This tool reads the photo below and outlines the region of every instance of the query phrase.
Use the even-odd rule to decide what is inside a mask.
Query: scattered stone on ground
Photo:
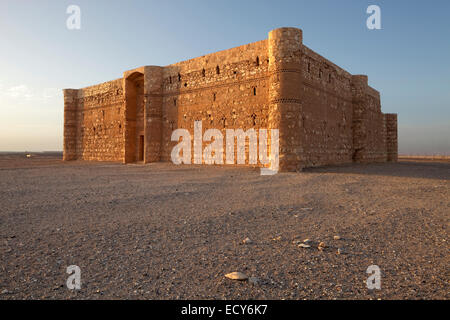
[[[61,158],[33,154],[30,160],[22,153],[18,156],[0,156],[0,291],[7,289],[8,294],[0,294],[0,299],[183,299],[246,299],[253,300],[276,299],[450,299],[448,287],[448,211],[450,196],[450,162],[408,161],[305,169],[302,173],[279,173],[268,178],[255,169],[221,166],[176,166],[170,163],[123,165],[119,163],[75,161],[62,162]],[[68,275],[65,268],[73,263],[81,268],[82,290],[68,290],[65,285]],[[367,266],[377,264],[382,272],[382,290],[367,290]],[[258,276],[261,285],[252,285],[225,278],[223,272],[238,271]],[[291,243],[293,239],[303,240],[311,238],[311,249],[302,249]],[[332,255],[315,250],[321,240],[326,242]],[[254,245],[242,245],[242,239],[252,237]],[[299,214],[298,219],[287,214],[292,208]],[[281,234],[284,240],[275,242],[270,240]],[[314,207],[313,211],[299,211],[303,207]],[[58,290],[52,288],[62,283],[65,287]],[[332,239],[339,234],[342,238],[339,242]],[[338,283],[343,291],[333,290]],[[338,247],[343,251],[341,255],[336,254]]]
[[[237,280],[241,281],[249,279],[247,278],[249,277],[245,274],[240,272],[233,272],[225,275],[225,277],[233,280]]]
[[[326,245],[324,242],[320,242],[318,246],[318,248],[321,252],[322,251],[325,249]]]

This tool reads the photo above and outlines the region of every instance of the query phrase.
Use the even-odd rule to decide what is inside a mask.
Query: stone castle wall
[[[282,170],[293,171],[306,167],[353,162],[397,161],[397,118],[395,114],[382,114],[379,93],[368,85],[367,76],[351,74],[303,45],[302,30],[293,28],[280,28],[270,32],[268,39],[174,64],[165,67],[147,66],[124,72],[123,78],[79,90],[65,89],[64,150],[64,159],[103,160],[129,162],[141,161],[145,162],[170,161],[171,150],[178,142],[171,142],[171,133],[178,128],[188,129],[193,139],[194,121],[202,120],[203,131],[212,128],[221,130],[225,138],[225,129],[280,129],[280,166]],[[210,142],[204,142],[204,147]]]
[[[302,60],[303,76],[301,122],[302,126],[301,130],[303,139],[303,156],[305,166],[317,166],[330,163],[346,163],[352,161],[353,143],[353,117],[352,78],[350,74],[308,48],[304,45]]]
[[[194,121],[201,119],[203,130],[212,129],[219,129],[225,138],[225,129],[234,129],[267,128],[268,112],[268,71],[267,40],[254,43],[223,51],[171,65],[164,68],[163,83],[163,104],[162,161],[170,161],[170,154],[173,147],[177,142],[170,142],[172,131],[177,128],[188,129],[193,137]],[[202,146],[206,146],[209,142],[204,142]]]
[[[64,147],[65,154],[65,158],[71,159],[121,161],[124,150],[123,129],[123,119],[124,111],[122,79],[116,80],[89,87],[79,90],[65,90],[65,117],[68,124],[73,123],[73,128],[69,129],[65,122],[65,141],[68,145]],[[68,148],[71,152],[66,152]]]

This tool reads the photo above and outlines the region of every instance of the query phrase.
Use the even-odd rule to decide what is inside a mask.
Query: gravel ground
[[[450,162],[434,162],[404,161],[394,164],[358,165],[310,169],[300,173],[280,173],[274,176],[260,176],[258,169],[223,167],[176,166],[166,163],[125,165],[110,163],[63,162],[49,156],[28,159],[0,158],[0,299],[332,299],[449,299],[449,255],[448,232],[450,205]],[[68,290],[66,267],[74,264],[81,268],[82,290]],[[367,267],[374,264],[381,269],[381,290],[370,290],[366,288]],[[237,270],[255,278],[250,281],[227,280],[224,275]],[[297,244],[308,237],[312,248],[300,248]],[[327,246],[321,251],[316,247],[322,241]],[[248,237],[251,243],[242,243]]]

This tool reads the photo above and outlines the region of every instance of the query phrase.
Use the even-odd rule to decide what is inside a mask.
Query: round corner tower
[[[302,30],[295,28],[279,28],[269,32],[268,43],[269,67],[270,80],[269,81],[269,125],[270,129],[279,129],[280,166],[280,170],[285,171],[296,171],[302,169],[302,150],[300,121],[301,117],[301,96],[302,74]]]
[[[64,129],[63,152],[63,161],[76,160],[77,158],[77,99],[79,89],[63,89],[64,101]]]
[[[161,157],[162,129],[162,111],[163,99],[162,95],[163,89],[163,67],[157,66],[146,66],[144,69],[144,116],[145,140],[144,163],[160,161]]]

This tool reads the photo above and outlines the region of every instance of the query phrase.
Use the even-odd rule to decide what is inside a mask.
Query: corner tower
[[[385,114],[386,128],[386,138],[387,160],[389,162],[397,162],[398,158],[398,139],[397,118],[397,114]]]
[[[64,130],[63,153],[63,161],[76,160],[77,156],[77,149],[76,151],[77,143],[77,103],[76,99],[78,95],[78,90],[74,89],[63,89],[64,101]]]
[[[366,92],[368,87],[368,75],[352,75],[351,80],[352,91],[353,113],[353,161],[358,162],[365,162],[367,159],[367,136],[366,132],[367,130],[366,126],[367,118],[367,104],[368,104]]]
[[[269,69],[269,129],[279,129],[280,170],[285,171],[294,171],[302,169],[302,147],[300,126],[301,110],[302,58],[302,30],[295,28],[279,28],[269,32],[268,43]]]
[[[161,160],[162,128],[163,89],[163,68],[158,66],[148,66],[144,68],[144,115],[145,123],[144,121],[145,140],[144,163],[152,162],[157,162]]]

